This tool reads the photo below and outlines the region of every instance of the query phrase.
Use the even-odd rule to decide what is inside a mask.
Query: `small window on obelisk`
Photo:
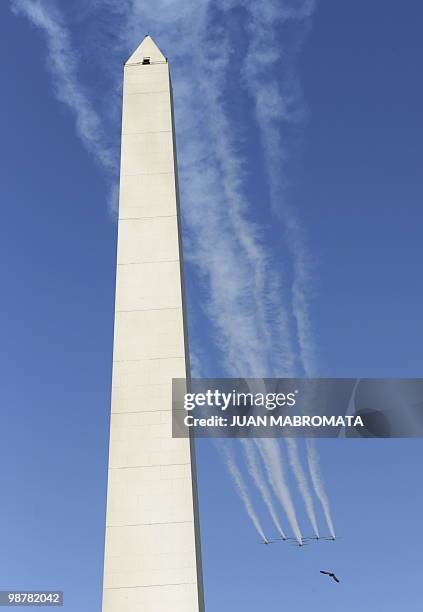
[[[152,62],[150,62],[150,57],[144,57],[142,63],[144,65],[148,65]]]

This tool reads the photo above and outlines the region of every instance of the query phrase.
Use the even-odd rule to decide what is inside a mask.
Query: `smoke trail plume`
[[[295,73],[295,58],[301,48],[315,5],[314,0],[300,0],[295,3],[266,0],[262,3],[246,2],[249,19],[247,27],[250,35],[248,52],[244,60],[244,84],[255,105],[257,123],[260,130],[262,146],[268,172],[269,189],[272,208],[285,223],[285,238],[292,260],[292,309],[296,327],[299,357],[305,374],[310,377],[315,372],[315,352],[310,314],[310,287],[312,266],[305,234],[296,211],[287,200],[286,189],[288,183],[285,165],[288,155],[286,141],[290,126],[302,124],[305,116],[301,87]],[[329,502],[318,469],[317,449],[307,444],[307,458],[314,490],[322,504],[332,535],[334,530],[330,515]],[[313,527],[317,532],[317,523],[304,473],[295,454],[295,449],[292,442],[288,449],[292,466]],[[277,34],[278,29],[287,23],[296,24],[298,42],[290,49],[284,49]],[[274,78],[281,70],[284,75],[284,79]],[[271,69],[277,65],[281,68],[277,71]]]
[[[319,467],[319,462],[314,440],[306,440],[308,454],[307,455],[309,469],[314,489],[317,496],[322,506],[323,510],[330,534],[335,538],[335,531],[331,515],[329,500],[326,494]]]
[[[252,440],[240,439],[244,448],[245,455],[247,462],[247,468],[258,490],[279,534],[280,534],[282,538],[287,538],[282,528],[272,499],[271,492],[268,487],[262,474],[253,442]]]
[[[295,537],[299,543],[302,541],[302,534],[297,519],[294,505],[286,482],[280,455],[280,450],[277,443],[274,439],[254,439],[265,464],[269,481],[286,514],[289,523]]]
[[[234,483],[236,489],[244,505],[246,512],[262,540],[267,540],[260,522],[252,503],[246,483],[245,483],[241,473],[235,462],[235,460],[226,444],[220,444],[218,449],[222,452],[228,470]]]
[[[304,502],[307,514],[313,529],[315,535],[319,537],[319,531],[312,498],[305,473],[302,467],[296,442],[294,439],[287,438],[286,443],[288,451],[288,458],[294,474],[296,478],[299,490]]]

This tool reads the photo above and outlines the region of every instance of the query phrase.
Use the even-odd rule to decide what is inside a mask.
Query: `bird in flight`
[[[331,572],[320,570],[320,573],[327,575],[332,578],[335,582],[339,583],[340,581],[337,577],[333,572]]]

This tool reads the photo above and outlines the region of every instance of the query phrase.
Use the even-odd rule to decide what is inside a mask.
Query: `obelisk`
[[[189,366],[184,303],[182,257],[172,93],[168,61],[148,35],[124,66],[121,165],[113,368],[103,602],[103,612],[203,612],[203,599],[194,453],[191,440],[171,438],[171,378],[185,378]]]

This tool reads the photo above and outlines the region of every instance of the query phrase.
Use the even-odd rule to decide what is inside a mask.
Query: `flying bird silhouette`
[[[320,573],[327,575],[332,578],[335,582],[339,583],[340,581],[337,577],[333,572],[331,572],[320,570]]]

